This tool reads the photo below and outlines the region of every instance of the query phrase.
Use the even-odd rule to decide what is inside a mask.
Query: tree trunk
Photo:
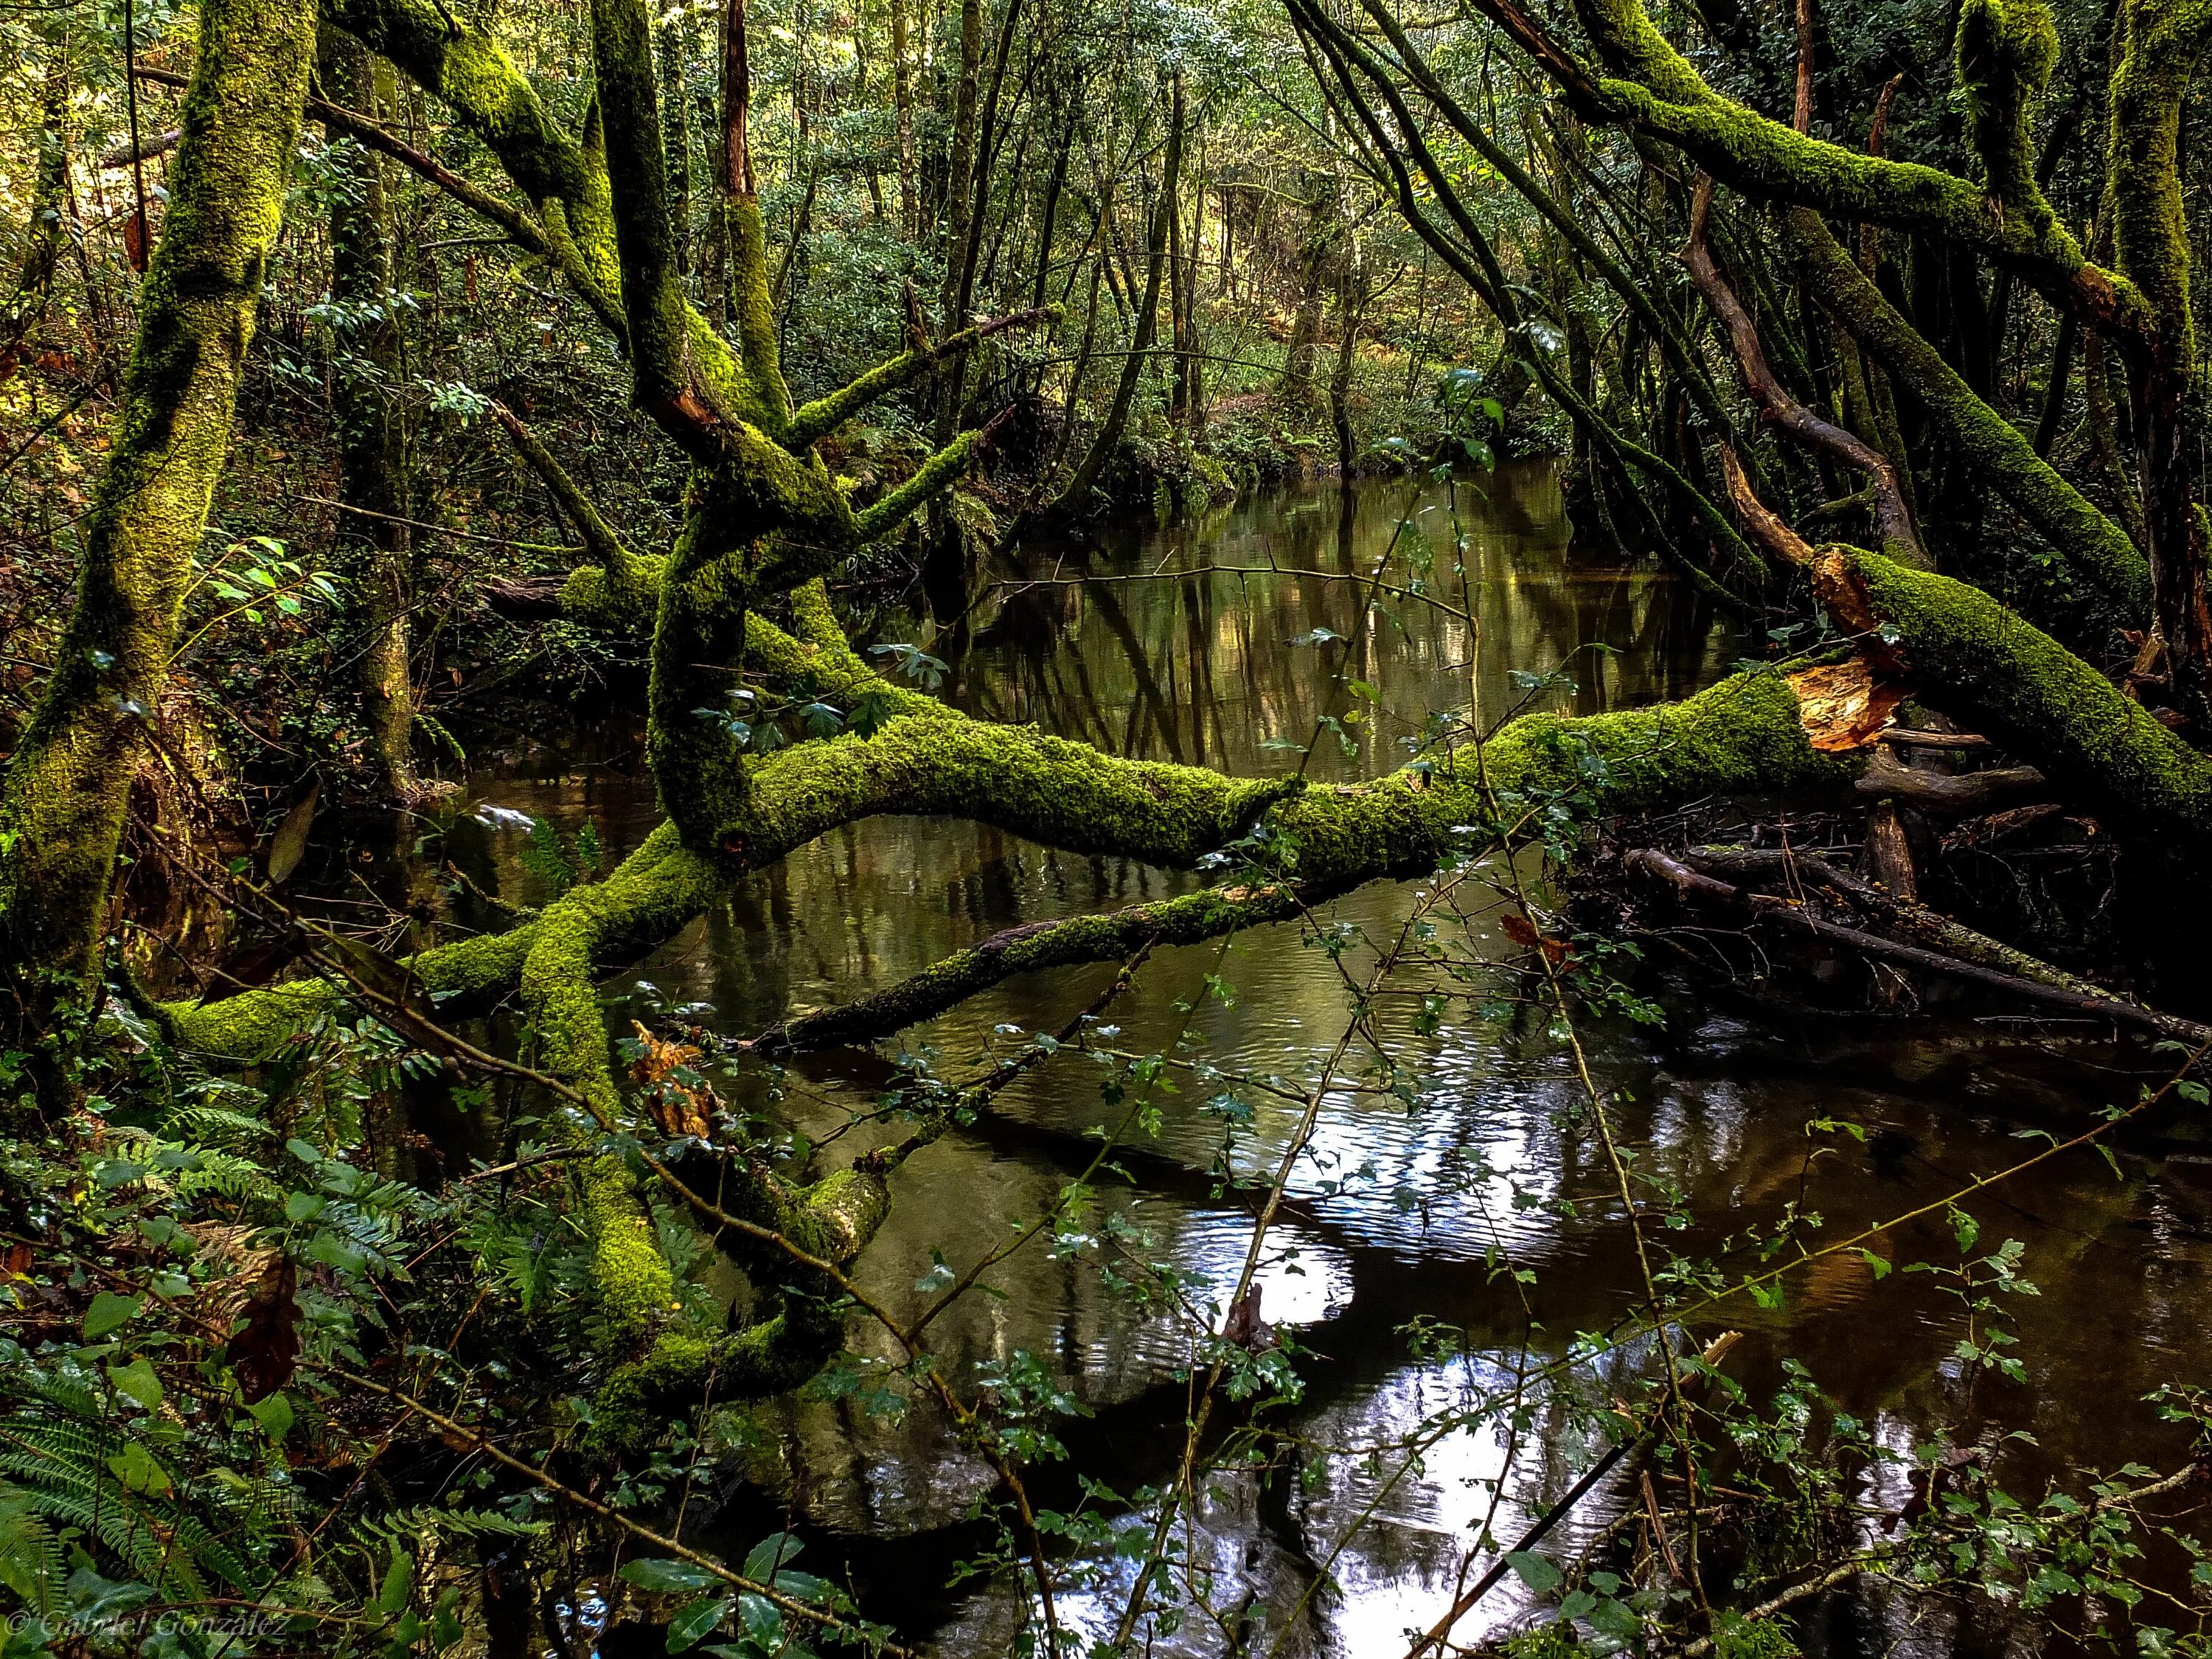
[[[346,145],[338,155],[339,188],[331,208],[331,294],[338,317],[331,381],[340,466],[340,499],[360,514],[341,513],[337,539],[340,568],[349,581],[366,738],[382,785],[404,801],[418,788],[411,758],[414,701],[410,671],[410,623],[414,589],[407,451],[404,413],[393,393],[404,378],[404,345],[392,297],[392,268],[388,203],[380,159],[360,145]],[[349,35],[329,29],[321,47],[321,77],[331,100],[380,123],[389,120],[394,88],[391,67]]]
[[[0,323],[0,356],[8,354],[31,328],[49,293],[61,246],[68,159],[66,126],[71,87],[70,64],[63,32],[56,28],[47,48],[52,55],[47,67],[42,100],[38,163],[32,191],[30,222],[5,321]]]
[[[909,242],[917,238],[919,223],[918,179],[913,122],[913,88],[910,58],[908,0],[890,0],[893,91],[896,116],[900,207],[900,234]]]
[[[103,920],[133,771],[161,693],[195,558],[228,447],[239,379],[283,208],[288,163],[296,147],[315,39],[315,7],[305,0],[204,0],[195,72],[184,101],[166,216],[143,292],[141,319],[106,467],[84,523],[78,594],[43,698],[9,770],[0,810],[0,967],[33,1040],[51,1044],[55,1008],[81,998],[96,975]]]
[[[1159,192],[1152,218],[1146,281],[1132,323],[1131,337],[1114,399],[1104,421],[1073,478],[1049,510],[1049,517],[1065,518],[1082,512],[1106,464],[1121,441],[1157,331],[1157,316],[1177,190],[1183,134],[1184,97],[1180,76],[1174,82],[1170,126]]]
[[[1352,476],[1355,458],[1354,438],[1350,410],[1350,394],[1358,337],[1370,285],[1370,275],[1364,260],[1354,249],[1345,258],[1339,285],[1337,307],[1340,338],[1330,388],[1330,407],[1336,442],[1340,480],[1348,484]]]
[[[1316,370],[1321,322],[1327,291],[1327,267],[1332,244],[1332,208],[1335,201],[1334,180],[1316,175],[1310,180],[1316,193],[1299,246],[1296,268],[1298,298],[1281,382],[1284,395],[1309,400],[1316,394]]]
[[[690,101],[684,94],[689,66],[686,16],[679,14],[665,18],[658,27],[657,53],[660,84],[664,141],[675,260],[678,272],[688,273],[690,268],[691,181]]]

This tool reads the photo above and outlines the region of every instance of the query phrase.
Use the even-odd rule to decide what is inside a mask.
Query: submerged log
[[[2114,998],[2118,994],[1981,933],[1908,897],[1869,883],[1815,853],[1732,847],[1701,847],[1690,848],[1685,860],[1701,873],[1747,882],[1768,881],[1778,876],[1803,884],[1823,885],[1843,896],[1881,931],[1944,954],[2025,979],[2097,999]]]

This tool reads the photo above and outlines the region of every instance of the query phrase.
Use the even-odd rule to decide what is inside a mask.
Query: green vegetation
[[[1114,9],[1055,0],[728,4],[63,0],[0,15],[0,1659],[670,1653],[1272,1654],[1326,1650],[1357,1541],[1457,1435],[1480,1466],[1422,1577],[1407,1651],[1790,1659],[1824,1608],[1879,1625],[1970,1606],[2008,1650],[2212,1650],[2212,1559],[2196,1534],[2212,1419],[2191,1376],[2131,1401],[2169,1462],[2022,1474],[2027,1246],[1981,1236],[1996,1188],[2068,1157],[2129,1173],[2208,1101],[2200,964],[2128,943],[2212,911],[2212,623],[2196,305],[2204,0],[1846,0],[1398,12],[1385,0]],[[1723,980],[1815,1006],[1849,976],[1855,1018],[1912,1025],[1936,984],[2027,1002],[2123,1086],[2027,1150],[1824,1235],[1812,1184],[1893,1133],[1822,1102],[1789,1180],[1742,1178],[1714,1206],[1646,1117],[1640,1049]],[[1115,908],[1062,904],[878,983],[884,915],[850,914],[834,948],[778,914],[797,864],[899,821],[908,892],[949,885],[957,837],[987,831],[1142,890]],[[1684,594],[1696,678],[1650,694],[1485,637],[1506,461],[1558,477],[1571,537],[1558,581],[1608,584],[1647,650]],[[1455,1205],[1480,1277],[1333,1354],[1260,1296],[1299,1297],[1304,1254],[1381,1256],[1330,1207],[1389,1180],[1398,1220]],[[927,1419],[944,1468],[890,1566],[826,1520],[793,1415],[820,1407],[857,1470],[882,1425]],[[1950,1345],[1878,1424],[1825,1394],[1780,1310],[1877,1295]],[[1510,1171],[1440,1125],[1386,1178],[1384,1119],[1490,1085],[1445,1048],[1511,1031],[1547,1098]],[[1277,1068],[1206,1044],[1267,940],[1326,968],[1335,1030]],[[1114,633],[1136,693],[1120,736],[1096,703],[1001,697],[992,649],[1050,657],[1079,614]],[[1313,1379],[1387,1349],[1418,1375],[1411,1425],[1372,1443],[1307,1407]],[[1213,566],[1225,506],[1334,475],[1335,542],[1299,527]],[[617,978],[636,966],[738,1000],[775,956],[812,955],[762,1030]],[[1522,1214],[1580,1232],[1607,1301],[1558,1319]],[[1237,1231],[1224,1273],[1158,1243],[1146,1183]],[[959,1147],[1051,1160],[1054,1181],[1009,1224]],[[1156,661],[1119,595],[1186,583],[1188,637]],[[1132,1407],[1085,1367],[1149,1331],[1173,1356]],[[1059,1354],[1025,1340],[1015,1260],[1066,1300]],[[1127,1038],[1109,1011],[1181,963],[1168,1028]],[[981,1014],[1009,986],[1090,994],[1037,1028]],[[799,1055],[855,1051],[870,1103],[839,1106]],[[1254,666],[1293,612],[1296,641],[1310,708]],[[1113,562],[1130,523],[1185,539],[1150,569]],[[1359,532],[1362,477],[1405,501],[1387,535]],[[1419,709],[1377,687],[1401,650],[1431,678]],[[1202,619],[1200,580],[1275,594]],[[531,763],[529,811],[477,798]],[[1389,925],[1348,917],[1390,883]]]

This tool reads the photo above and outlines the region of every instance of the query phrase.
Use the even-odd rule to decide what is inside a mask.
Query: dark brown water
[[[1261,1273],[1264,1312],[1308,1347],[1304,1401],[1280,1420],[1310,1446],[1309,1480],[1220,1480],[1191,1520],[1186,1547],[1215,1571],[1214,1605],[1266,1609],[1287,1654],[1396,1655],[1446,1607],[1495,1482],[1504,1485],[1493,1529],[1507,1539],[1575,1480],[1595,1443],[1549,1408],[1516,1437],[1491,1422],[1455,1430],[1408,1457],[1423,1429],[1631,1311],[1638,1280],[1629,1235],[1564,1054],[1538,1022],[1460,1013],[1395,1043],[1422,1085],[1414,1106],[1340,1088],[1328,1093]],[[933,643],[962,706],[1134,754],[1255,772],[1285,770],[1330,704],[1333,665],[1376,687],[1378,713],[1352,758],[1325,737],[1313,775],[1353,777],[1400,764],[1427,710],[1465,706],[1470,662],[1489,718],[1533,696],[1521,674],[1572,673],[1533,693],[1536,705],[1586,712],[1680,696],[1723,672],[1740,646],[1699,601],[1662,575],[1571,552],[1548,473],[1505,470],[1483,493],[1375,483],[1246,504],[1199,527],[1127,534],[1090,568],[1138,580],[1003,591]],[[2020,1429],[2001,1466],[2016,1493],[2087,1466],[2174,1466],[2187,1449],[2140,1396],[2212,1374],[2201,1308],[2212,1219],[2212,1151],[2188,1117],[2168,1115],[2120,1144],[2118,1172],[2087,1151],[2053,1161],[1973,1201],[1987,1248],[2018,1237],[2039,1295],[2008,1304],[2027,1381],[1966,1377],[1955,1354],[1964,1316],[1929,1276],[1875,1275],[1856,1254],[1826,1256],[1790,1279],[1777,1309],[1738,1297],[1693,1325],[1747,1333],[1729,1368],[1760,1396],[1789,1357],[1902,1458],[1939,1431]],[[1698,1218],[1674,1244],[1704,1252],[1794,1201],[1821,1218],[1814,1246],[1932,1201],[2135,1095],[2147,1057],[2106,1043],[2037,1037],[1960,1006],[1941,1018],[1762,1018],[1711,984],[1653,980],[1670,1012],[1663,1028],[1595,1024],[1586,1035],[1601,1085],[1626,1091],[1618,1128]],[[881,819],[848,827],[759,876],[617,986],[706,1004],[732,1035],[896,980],[1003,927],[1182,891],[1200,878],[1053,852],[957,821]],[[1009,1651],[1018,1613],[1003,1583],[942,1586],[988,1536],[963,1516],[993,1480],[926,1405],[893,1419],[804,1394],[764,1407],[751,1472],[769,1492],[701,1535],[736,1553],[787,1511],[826,1564],[848,1561],[870,1613],[960,1656]],[[1102,1287],[1094,1256],[1031,1246],[933,1328],[940,1362],[959,1383],[1023,1351],[1043,1358],[1094,1414],[1064,1425],[1068,1463],[1039,1476],[1040,1501],[1072,1505],[1077,1471],[1126,1491],[1170,1477],[1182,1445],[1191,1322],[1134,1311]],[[868,1291],[910,1316],[934,1256],[961,1268],[1049,1209],[1109,1115],[1091,1061],[1061,1056],[1023,1079],[971,1128],[946,1135],[897,1172],[891,1218],[860,1265]],[[1155,957],[1110,1014],[1121,1048],[1162,1049],[1189,1018],[1207,1061],[1309,1086],[1347,1018],[1341,969],[1287,927]],[[1096,1237],[1115,1218],[1217,1295],[1234,1282],[1251,1239],[1249,1208],[1207,1176],[1224,1133],[1194,1086],[1167,1098],[1161,1132],[1129,1145],[1082,1229]],[[960,1076],[1018,1031],[1058,1029],[1102,987],[1108,969],[1013,981],[877,1053],[824,1054],[795,1066],[780,1111],[817,1137],[872,1106],[902,1045]],[[513,749],[472,779],[473,800],[576,824],[587,817],[621,850],[654,822],[629,726],[619,719],[572,746]],[[1991,1615],[1833,1597],[1806,1618],[1808,1644],[1834,1652],[2002,1650],[2033,1639]],[[1363,574],[1400,535],[1425,538],[1449,594],[1452,538],[1465,537],[1480,640],[1457,618],[1394,602],[1361,621],[1362,589],[1316,574],[1195,573],[1203,565]],[[1078,1627],[1111,1624],[1128,1570],[1102,1554],[1061,1606]],[[1381,939],[1406,915],[1413,889],[1381,883],[1341,900],[1328,919]],[[1881,1231],[1869,1247],[1891,1262],[1958,1259],[1941,1213]],[[463,851],[486,880],[526,890],[515,830],[468,828]],[[1261,1099],[1233,1163],[1272,1169],[1298,1113]],[[1414,1359],[1400,1330],[1419,1318],[1465,1328],[1468,1351],[1444,1362]],[[1510,1578],[1455,1630],[1468,1641],[1526,1611]],[[1629,1500],[1601,1488],[1552,1541],[1569,1548]],[[1193,1625],[1155,1652],[1222,1652],[1220,1629]],[[1868,1475],[1865,1497],[1895,1508],[1905,1491],[1902,1468]],[[1585,1390],[1643,1358],[1633,1347],[1579,1370]],[[1526,1304],[1492,1271],[1498,1255],[1538,1275]],[[855,1352],[889,1360],[889,1339],[855,1321]],[[921,623],[891,617],[875,637],[931,642]],[[1200,994],[1216,967],[1237,989],[1231,1006]],[[1031,575],[1074,572],[1050,549],[1030,554]],[[1866,1137],[1807,1132],[1823,1118],[1863,1125]],[[1355,644],[1295,643],[1322,628]]]

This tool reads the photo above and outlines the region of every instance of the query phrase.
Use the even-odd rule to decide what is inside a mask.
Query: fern
[[[52,1606],[54,1587],[61,1583],[66,1571],[61,1543],[29,1494],[13,1486],[0,1482],[0,1584],[14,1593],[27,1609],[43,1616]]]
[[[356,1519],[348,1529],[347,1539],[351,1545],[377,1558],[395,1550],[411,1551],[426,1534],[473,1539],[484,1537],[533,1538],[544,1534],[549,1524],[543,1521],[517,1521],[496,1510],[476,1509],[446,1509],[424,1505]]]
[[[19,1407],[0,1422],[0,1476],[18,1513],[73,1528],[98,1540],[143,1581],[178,1599],[204,1599],[210,1579],[238,1589],[251,1587],[256,1577],[247,1561],[218,1534],[240,1522],[261,1521],[244,1529],[249,1542],[275,1539],[276,1504],[210,1499],[222,1488],[216,1482],[180,1483],[167,1466],[163,1448],[133,1436],[115,1419],[108,1402],[73,1365],[51,1370],[31,1366],[12,1373],[9,1382],[19,1390]],[[121,1477],[131,1468],[133,1449],[143,1455],[137,1468],[160,1466],[171,1484],[161,1493],[135,1489]]]

